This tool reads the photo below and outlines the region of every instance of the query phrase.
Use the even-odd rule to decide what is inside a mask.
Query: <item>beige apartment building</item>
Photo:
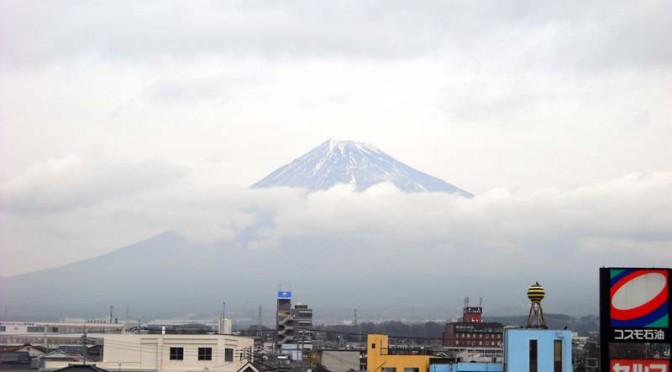
[[[96,366],[110,371],[129,372],[198,372],[202,371],[219,372],[236,372],[251,359],[254,343],[252,338],[218,334],[111,334],[101,336],[104,349],[102,362],[95,362]],[[67,363],[57,362],[48,362],[42,370],[48,371],[67,366]]]
[[[241,368],[251,357],[254,345],[252,338],[218,334],[124,334],[120,335],[107,335],[103,337],[104,352],[103,363],[98,363],[99,367],[113,371],[117,370],[128,371],[188,372],[203,371],[234,372]]]

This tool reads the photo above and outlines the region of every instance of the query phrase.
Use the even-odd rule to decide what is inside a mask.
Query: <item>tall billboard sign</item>
[[[600,277],[601,371],[620,372],[670,372],[672,335],[670,327],[672,287],[670,283],[672,269],[664,268],[600,268]]]

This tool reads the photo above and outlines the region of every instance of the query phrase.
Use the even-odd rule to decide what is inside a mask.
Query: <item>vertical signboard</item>
[[[620,372],[670,372],[670,345],[672,341],[670,327],[672,287],[670,281],[672,270],[665,268],[600,268],[600,275],[601,371]]]

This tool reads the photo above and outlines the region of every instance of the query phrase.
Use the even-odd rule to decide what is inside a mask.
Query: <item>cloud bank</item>
[[[670,266],[672,258],[672,172],[632,174],[606,182],[570,190],[549,189],[527,194],[514,193],[505,189],[493,189],[470,199],[439,193],[404,194],[389,184],[379,184],[359,194],[346,185],[310,194],[300,189],[193,188],[188,182],[174,182],[185,173],[178,166],[106,163],[102,160],[90,162],[67,157],[32,169],[5,184],[2,217],[3,275],[7,276],[54,266],[99,255],[166,230],[177,232],[196,244],[219,244],[227,249],[270,252],[295,246],[293,260],[300,262],[303,256],[326,260],[324,269],[338,267],[347,270],[351,258],[364,259],[372,265],[370,275],[381,277],[401,272],[426,280],[445,276],[452,279],[475,277],[475,283],[490,280],[526,283],[531,280],[546,281],[558,293],[570,293],[575,286],[590,286],[586,297],[595,292],[597,268],[601,266]],[[298,282],[313,274],[309,271],[290,274]],[[35,259],[25,260],[28,250],[38,255]],[[479,292],[486,292],[478,283]]]

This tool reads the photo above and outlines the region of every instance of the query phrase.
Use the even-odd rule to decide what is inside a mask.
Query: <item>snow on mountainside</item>
[[[344,141],[328,140],[316,148],[290,163],[283,166],[253,185],[252,188],[268,188],[278,186],[307,188],[309,191],[324,190],[341,183],[354,185],[356,190],[361,191],[381,182],[390,182],[404,192],[445,192],[458,194],[465,197],[472,197],[473,195],[442,180],[416,170],[396,160],[372,145],[353,141]]]

